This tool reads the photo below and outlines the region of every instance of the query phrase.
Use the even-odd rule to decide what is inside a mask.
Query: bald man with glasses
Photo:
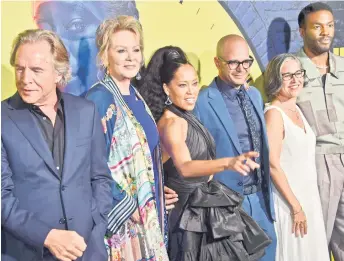
[[[214,137],[216,145],[216,158],[233,157],[252,150],[259,152],[259,157],[253,160],[260,164],[260,168],[250,172],[244,176],[237,172],[227,170],[217,174],[214,178],[228,187],[240,193],[244,197],[243,208],[264,230],[269,236],[272,242],[266,250],[264,256],[258,260],[267,261],[275,261],[276,243],[276,237],[273,224],[274,218],[274,210],[271,191],[271,181],[269,167],[269,155],[263,108],[264,104],[260,92],[254,87],[247,87],[246,83],[254,60],[249,54],[249,48],[247,42],[239,35],[227,35],[219,40],[214,61],[218,71],[218,75],[209,86],[200,93],[197,102],[194,113]]]

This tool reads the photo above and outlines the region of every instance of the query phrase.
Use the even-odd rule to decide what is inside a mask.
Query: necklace
[[[291,110],[293,109],[285,108],[288,110],[294,113],[295,113],[295,114],[297,118],[298,121],[300,119],[299,112],[298,114],[297,109]]]
[[[295,113],[297,112],[297,109],[291,110],[293,109],[286,108],[286,109]]]
[[[297,109],[296,105],[295,104],[295,109],[293,110],[294,109],[285,108],[285,109],[290,111],[294,113],[298,121],[299,119],[300,121],[300,116]],[[282,104],[285,102],[281,101],[277,96],[277,100]]]

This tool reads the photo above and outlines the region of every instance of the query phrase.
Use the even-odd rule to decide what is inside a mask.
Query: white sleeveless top
[[[293,192],[300,203],[306,215],[308,228],[308,234],[303,237],[296,238],[292,231],[292,222],[291,211],[287,202],[277,189],[273,185],[273,195],[276,217],[275,227],[277,239],[276,261],[289,261],[293,260],[312,261],[329,261],[326,237],[321,205],[317,183],[317,176],[315,160],[315,154],[316,138],[311,128],[304,117],[300,109],[297,107],[303,121],[305,129],[303,129],[294,123],[281,108],[269,104],[264,111],[265,112],[271,109],[277,109],[281,114],[283,119],[284,129],[284,137],[280,157],[280,165],[285,174],[289,184]]]

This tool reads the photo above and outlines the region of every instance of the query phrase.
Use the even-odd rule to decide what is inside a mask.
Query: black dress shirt
[[[63,105],[63,101],[62,97],[61,92],[57,90],[57,95],[58,97],[56,117],[54,126],[49,117],[46,116],[39,107],[39,106],[28,104],[29,109],[37,121],[38,125],[49,148],[52,154],[55,164],[57,171],[61,177],[62,173],[64,156],[65,138],[64,114]]]

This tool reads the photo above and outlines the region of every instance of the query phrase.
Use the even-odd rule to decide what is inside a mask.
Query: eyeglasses
[[[288,73],[282,74],[282,78],[284,81],[288,81],[292,79],[295,75],[297,79],[298,78],[301,78],[305,76],[306,70],[302,69],[300,70],[299,70],[294,73]]]
[[[236,70],[241,64],[245,70],[251,67],[254,61],[254,60],[250,55],[249,57],[251,58],[240,62],[241,61],[235,60],[231,60],[227,61],[220,57],[218,57],[219,59],[228,65],[229,69],[234,70]]]

